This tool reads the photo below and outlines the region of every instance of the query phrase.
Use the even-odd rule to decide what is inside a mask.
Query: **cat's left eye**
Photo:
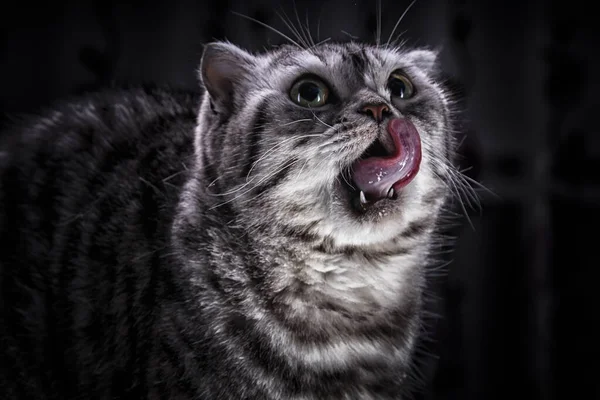
[[[326,104],[329,97],[329,90],[326,84],[318,79],[314,78],[302,78],[293,85],[290,91],[290,99],[300,106],[311,108],[321,107]]]
[[[388,81],[388,86],[393,96],[398,97],[402,99],[406,99],[412,97],[414,93],[414,88],[411,82],[407,77],[400,73],[394,71],[391,75]]]

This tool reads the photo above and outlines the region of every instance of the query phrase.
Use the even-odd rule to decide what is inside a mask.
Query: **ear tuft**
[[[203,86],[205,87],[217,107],[229,107],[232,101],[235,85],[242,77],[250,72],[255,61],[255,57],[249,53],[230,43],[224,42],[214,42],[206,45],[202,57],[200,68],[200,75]]]

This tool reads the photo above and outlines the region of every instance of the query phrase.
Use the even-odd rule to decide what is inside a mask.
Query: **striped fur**
[[[207,45],[199,73],[207,90],[203,96],[153,89],[103,92],[68,101],[16,125],[2,137],[0,152],[0,237],[4,249],[0,254],[0,392],[5,399],[397,399],[402,398],[421,324],[425,270],[442,207],[450,192],[452,146],[451,101],[435,77],[434,53],[356,44],[323,44],[307,50],[284,46],[259,55],[248,53],[226,42]],[[411,119],[422,135],[423,161],[420,173],[395,201],[383,201],[365,213],[356,213],[343,183],[348,167],[377,136],[377,127],[356,110],[371,101],[386,101],[395,115]],[[289,100],[288,91],[295,79],[309,72],[327,81],[337,101],[321,109],[302,109]],[[391,72],[401,68],[413,81],[418,93],[413,100],[391,100],[384,83]]]

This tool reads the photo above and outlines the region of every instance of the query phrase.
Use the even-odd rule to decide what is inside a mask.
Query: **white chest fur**
[[[305,260],[305,265],[298,272],[297,278],[309,287],[309,291],[322,298],[345,307],[357,309],[374,307],[379,308],[396,303],[402,294],[404,285],[411,284],[411,276],[414,276],[414,269],[418,267],[419,257],[415,254],[388,255],[373,259],[358,255],[334,254],[316,254]]]

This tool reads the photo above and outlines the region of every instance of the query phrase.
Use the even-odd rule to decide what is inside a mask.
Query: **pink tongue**
[[[421,160],[421,143],[419,133],[413,124],[405,119],[393,119],[389,122],[387,130],[393,140],[395,147],[395,151],[393,155],[382,157],[372,157],[356,161],[352,167],[353,173],[353,180],[359,190],[363,191],[369,201],[386,198],[391,187],[396,191],[407,185],[417,174]]]

